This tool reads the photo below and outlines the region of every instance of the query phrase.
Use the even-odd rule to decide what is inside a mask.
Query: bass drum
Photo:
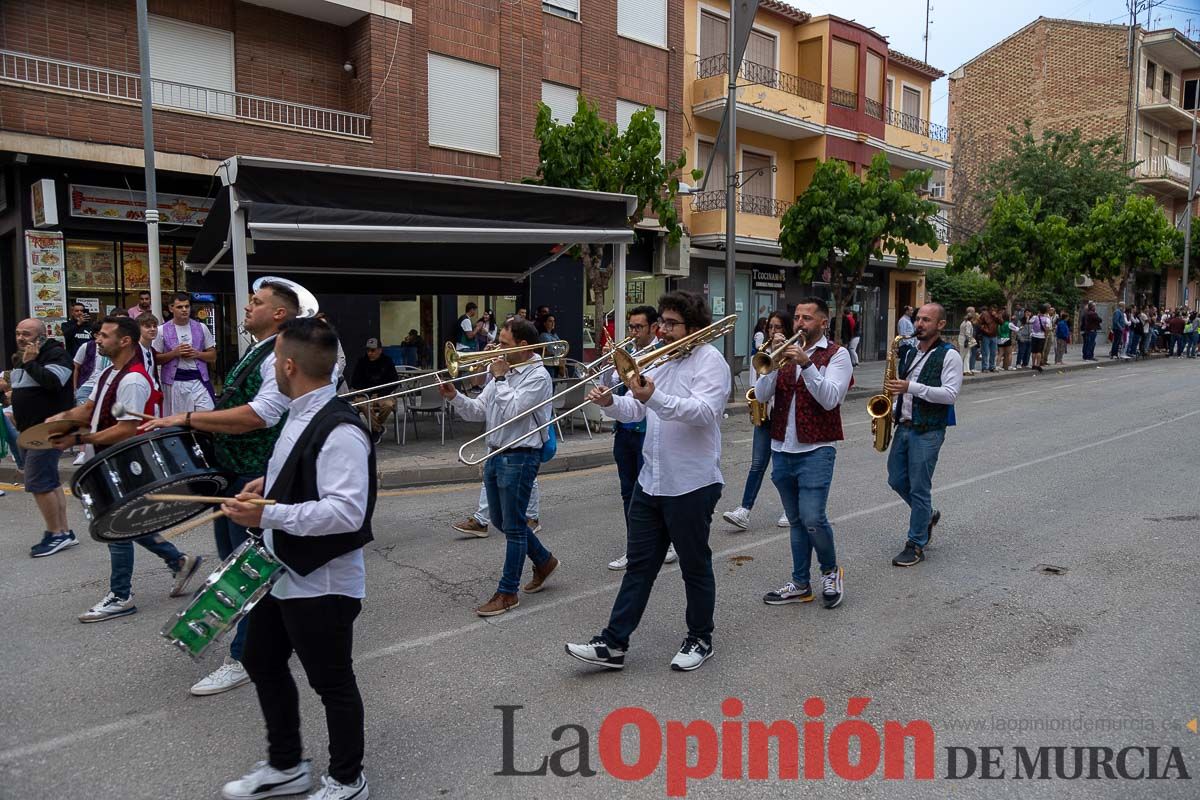
[[[71,483],[72,492],[82,503],[92,538],[102,542],[126,541],[164,530],[207,510],[204,504],[150,499],[145,496],[159,492],[205,496],[223,495],[232,482],[232,476],[215,465],[212,440],[202,433],[182,427],[168,427],[149,432],[107,448],[80,467]]]

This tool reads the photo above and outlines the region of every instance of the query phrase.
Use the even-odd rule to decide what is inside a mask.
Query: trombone
[[[757,376],[762,377],[781,368],[783,364],[783,354],[786,349],[799,341],[803,350],[807,347],[807,339],[803,336],[805,332],[802,328],[771,351],[763,350],[752,356],[751,364]]]
[[[731,333],[734,329],[737,318],[735,314],[723,318],[672,343],[657,346],[651,345],[632,354],[616,347],[584,367],[593,369],[606,359],[612,359],[613,363],[590,376],[593,380],[615,368],[624,383],[642,380],[642,374],[674,360],[685,358],[698,347]],[[591,401],[587,400],[555,416],[523,436],[478,458],[468,458],[465,453],[472,445],[505,428],[536,413],[562,396],[578,388],[576,384],[466,442],[459,448],[459,461],[470,466],[481,464],[496,455],[505,452],[527,437],[545,430],[587,406]],[[615,387],[603,386],[602,390],[610,394]]]

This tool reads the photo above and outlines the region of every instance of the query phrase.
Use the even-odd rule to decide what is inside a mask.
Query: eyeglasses
[[[677,326],[681,326],[685,324],[682,320],[673,320],[664,318],[660,318],[659,325],[660,328],[666,330],[670,330]]]
[[[644,324],[632,324],[632,323],[628,325],[628,329],[632,331],[639,331],[648,329],[651,326]]]

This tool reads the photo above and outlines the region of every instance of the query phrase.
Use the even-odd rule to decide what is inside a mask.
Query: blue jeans
[[[1118,330],[1114,329],[1110,332],[1113,337],[1110,352],[1110,358],[1115,358],[1119,355],[1123,336],[1123,330]]]
[[[977,344],[971,348],[969,356],[969,371],[974,372],[976,367],[977,363],[981,361],[981,349],[979,344]]]
[[[108,544],[111,565],[110,578],[110,591],[119,598],[128,599],[131,593],[131,584],[134,562],[134,542],[160,557],[173,572],[178,570],[182,563],[183,555],[175,546],[157,534],[152,534],[129,541]]]
[[[627,520],[631,501],[640,471],[643,465],[643,455],[642,450],[645,438],[645,433],[622,427],[618,425],[614,434],[613,453],[618,473],[624,515]]]
[[[762,484],[767,468],[770,464],[772,457],[770,423],[755,426],[753,433],[752,458],[740,506],[748,510],[752,509]]]
[[[1200,340],[1200,333],[1196,332],[1190,332],[1187,336],[1186,352],[1187,356],[1193,358],[1196,356],[1198,340]]]
[[[994,336],[981,336],[982,358],[982,370],[987,371],[992,370],[996,368],[996,362],[998,342],[998,338]]]
[[[533,482],[537,475],[541,461],[540,449],[512,449],[486,461],[484,479],[492,525],[504,532],[507,541],[505,561],[497,592],[514,595],[518,592],[525,559],[527,555],[536,567],[545,564],[552,556],[528,527],[526,513]]]
[[[640,622],[669,546],[674,545],[685,585],[686,621],[689,635],[710,643],[714,627],[716,585],[712,565],[712,554],[708,543],[712,515],[724,487],[717,483],[677,496],[647,495],[638,484],[635,488],[628,517],[627,567],[607,625],[601,635],[612,646],[627,650],[630,637]]]
[[[945,429],[928,431],[924,433],[915,432],[910,425],[897,425],[889,453],[887,466],[889,486],[910,506],[908,540],[923,548],[929,540],[928,528],[932,513],[931,496],[932,479],[945,434]]]
[[[11,452],[18,469],[23,469],[24,463],[24,457],[20,448],[17,443],[18,433],[6,414],[0,411],[0,422],[3,426],[3,434]]]
[[[1170,343],[1170,354],[1174,356],[1180,356],[1183,352],[1183,346],[1184,336],[1180,334],[1171,334]]]
[[[1095,356],[1095,346],[1098,331],[1088,331],[1083,333],[1082,359],[1087,360],[1094,360]]]
[[[772,480],[777,488],[791,528],[792,582],[801,587],[808,586],[813,551],[816,551],[821,572],[825,573],[838,567],[832,527],[826,516],[826,504],[832,480],[836,455],[835,447],[822,447],[806,453],[777,452],[773,454],[774,462]]]
[[[249,538],[248,529],[233,522],[225,515],[214,520],[214,536],[219,558],[223,561],[229,557],[232,552]],[[230,657],[234,660],[241,662],[244,649],[249,617],[243,617],[238,623],[235,634],[230,643]],[[235,477],[228,490],[230,496],[241,492],[247,484],[258,476],[243,476]]]
[[[1141,332],[1131,331],[1129,335],[1126,355],[1131,356],[1131,357],[1139,353],[1142,336]]]
[[[1031,348],[1030,341],[1018,341],[1017,346],[1017,355],[1016,366],[1028,366],[1030,361]]]

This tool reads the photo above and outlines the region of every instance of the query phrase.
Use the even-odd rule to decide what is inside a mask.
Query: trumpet
[[[459,352],[453,343],[447,342],[444,351],[444,360],[447,365],[446,370],[451,378],[456,378],[463,369],[482,363],[488,364],[509,354],[537,350],[543,350],[543,358],[560,358],[566,355],[570,346],[566,341],[556,340],[506,348],[469,352]]]
[[[651,345],[631,354],[623,349],[614,348],[586,366],[595,367],[609,358],[614,363],[597,371],[591,377],[592,381],[615,368],[625,383],[641,380],[642,375],[667,363],[690,355],[697,347],[724,336],[734,330],[737,315],[730,315],[672,343],[657,346]],[[575,385],[558,393],[539,404],[507,420],[463,444],[459,451],[459,460],[466,465],[478,465],[499,454],[505,452],[527,437],[547,429],[587,406],[591,401],[587,400],[555,416],[523,436],[478,458],[468,458],[465,452],[478,442],[485,441],[492,434],[535,414],[569,392],[577,390]],[[605,393],[611,393],[614,387],[604,386]]]
[[[753,368],[756,374],[761,377],[779,369],[783,366],[783,354],[786,349],[799,341],[802,349],[807,349],[807,341],[805,337],[805,332],[802,328],[772,350],[763,350],[753,356],[751,362]]]

